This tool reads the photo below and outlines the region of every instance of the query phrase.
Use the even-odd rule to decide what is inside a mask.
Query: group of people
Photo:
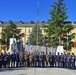
[[[0,53],[0,68],[5,68],[9,67],[7,68],[12,67],[38,67],[42,68],[47,67],[55,67],[62,68],[75,69],[75,62],[76,58],[73,52],[71,55],[68,51],[67,55],[66,53],[62,53],[60,54],[58,53],[57,55],[53,53],[53,55],[51,52],[44,54],[44,52],[30,52],[24,51],[26,52],[19,52],[15,53],[13,52],[12,54],[8,53]]]

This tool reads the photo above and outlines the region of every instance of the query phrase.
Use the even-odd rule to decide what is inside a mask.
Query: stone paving
[[[0,75],[76,75],[76,70],[72,70],[59,68],[8,68],[10,69],[7,68],[5,69],[0,69]]]

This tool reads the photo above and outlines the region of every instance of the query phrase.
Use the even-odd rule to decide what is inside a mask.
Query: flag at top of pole
[[[44,46],[46,46],[46,36],[44,36]]]

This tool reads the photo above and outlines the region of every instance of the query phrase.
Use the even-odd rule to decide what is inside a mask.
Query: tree
[[[1,44],[4,45],[6,44],[9,49],[9,43],[11,37],[12,39],[14,34],[14,39],[15,37],[18,41],[20,38],[20,36],[24,36],[24,33],[21,33],[21,29],[17,29],[17,26],[10,20],[8,23],[10,24],[3,28],[1,35],[2,33],[2,38],[0,40]]]
[[[72,28],[73,29],[75,28],[70,24],[72,23],[66,22],[66,20],[68,17],[66,13],[67,8],[66,8],[64,3],[63,5],[63,1],[65,0],[58,0],[55,2],[53,2],[52,6],[51,4],[52,8],[49,12],[50,14],[50,18],[48,22],[49,24],[48,25],[44,25],[44,27],[46,27],[45,31],[47,36],[47,46],[51,46],[56,47],[59,45],[59,36],[60,38],[61,43],[64,47],[64,49],[68,48],[66,46],[66,41],[67,33],[69,33],[70,31],[70,34],[68,36],[69,40],[68,38],[69,44],[69,49],[68,47],[69,51],[73,45],[72,39],[74,38],[74,34],[71,33]]]
[[[30,37],[30,41],[31,45],[36,45],[37,43],[37,25],[35,25],[32,30],[29,37]],[[43,39],[42,32],[39,26],[38,27],[38,45],[42,45],[43,43]]]

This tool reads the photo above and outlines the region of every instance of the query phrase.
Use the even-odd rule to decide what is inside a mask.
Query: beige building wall
[[[20,26],[21,25],[17,26],[18,27],[18,29],[21,29],[21,33],[24,33],[25,34],[24,37],[22,37],[23,43],[27,43],[28,42],[28,37],[29,37],[29,35],[31,32],[33,27],[33,25],[31,23],[27,25],[26,23],[24,26],[23,25]],[[40,28],[41,29],[41,32],[44,37],[47,34],[44,31],[45,28],[42,28],[42,27]],[[76,54],[76,48],[74,47],[72,48],[71,52],[74,52]],[[72,33],[76,33],[76,26],[75,26],[75,29],[71,31]],[[2,27],[0,26],[0,33],[2,32]],[[0,38],[1,38],[1,34],[0,34]],[[30,25],[29,27],[28,25]],[[73,41],[75,41],[73,40]],[[35,24],[34,24],[35,25]],[[0,45],[1,46],[1,45]],[[1,48],[1,47],[0,47]],[[0,50],[1,50],[1,49]]]
[[[26,27],[26,36],[25,34],[26,40],[26,44],[28,42],[28,38],[31,32],[33,27]]]

